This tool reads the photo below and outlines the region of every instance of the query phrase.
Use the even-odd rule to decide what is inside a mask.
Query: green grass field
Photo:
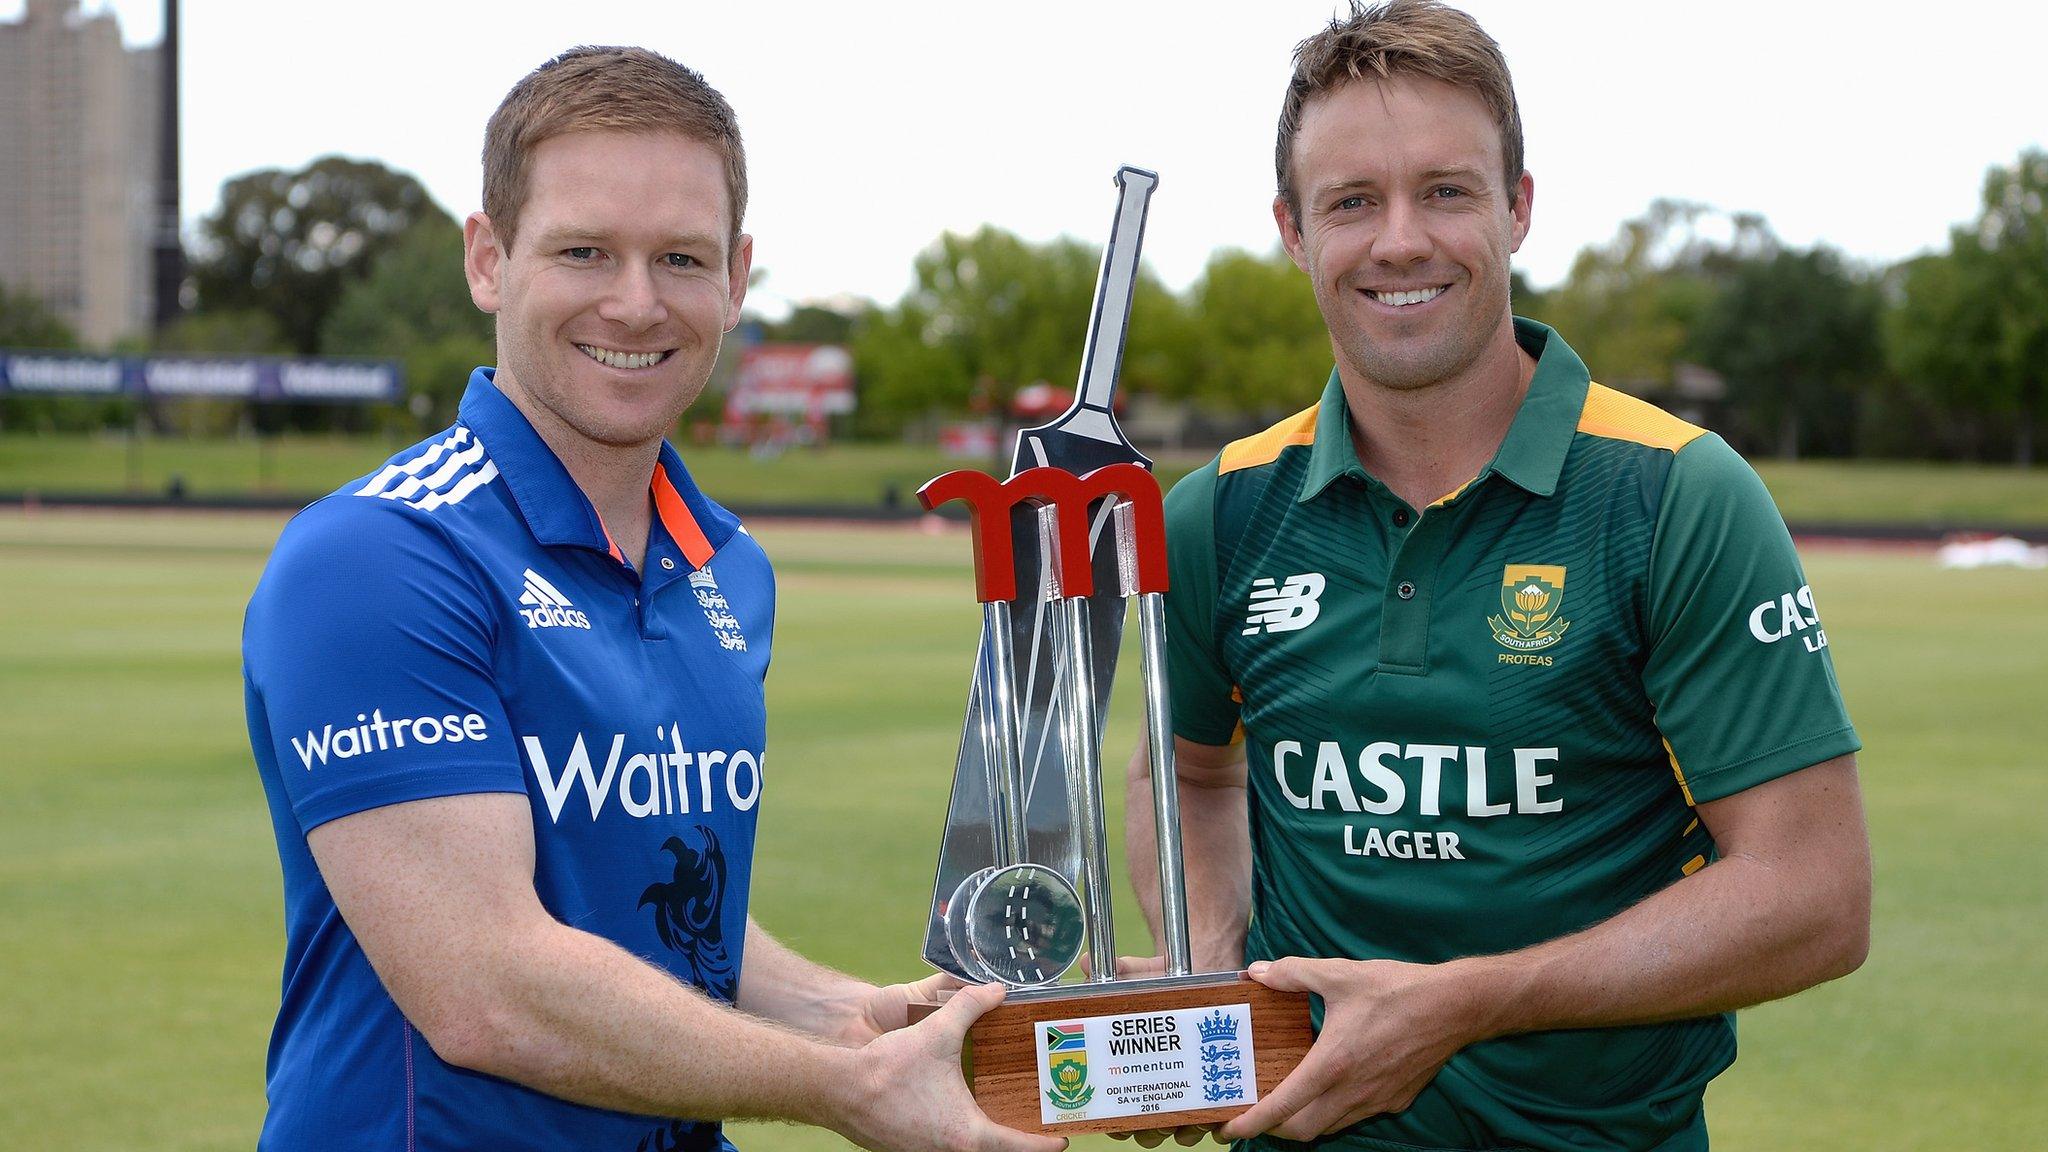
[[[262,1068],[281,955],[279,877],[260,789],[246,749],[236,664],[240,612],[282,519],[268,515],[39,513],[0,513],[0,929],[0,1146],[28,1149],[240,1149],[252,1146],[262,1108]],[[1718,1147],[1729,1149],[2038,1149],[2048,1111],[2048,871],[2039,858],[2048,799],[2048,572],[1939,572],[1924,553],[1832,551],[1808,557],[1851,708],[1869,748],[1862,760],[1878,866],[1877,920],[1871,961],[1851,979],[1742,1014],[1743,1056],[1708,1097]],[[878,980],[912,974],[975,626],[965,535],[767,525],[756,527],[782,572],[782,604],[770,690],[772,775],[763,813],[755,914],[814,957]],[[784,1126],[747,1126],[737,1137],[752,1152],[842,1148],[834,1137]],[[1124,677],[1106,748],[1116,761],[1136,730],[1134,677]]]
[[[175,475],[192,498],[273,495],[317,496],[372,470],[410,441],[372,437],[286,436],[272,440],[144,438],[131,442],[123,436],[45,436],[0,434],[0,491],[160,495]],[[1756,464],[1789,521],[1811,523],[1943,526],[1969,524],[2048,529],[2048,468],[1872,462],[1758,460]],[[699,446],[685,449],[690,467],[703,486],[735,506],[877,507],[891,491],[903,505],[912,505],[917,486],[950,467],[992,467],[992,462],[951,460],[929,446],[890,444],[839,444],[760,457],[738,448]],[[1160,455],[1161,481],[1169,483],[1212,457],[1214,447]]]

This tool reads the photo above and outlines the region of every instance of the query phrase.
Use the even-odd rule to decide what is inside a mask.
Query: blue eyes
[[[1468,194],[1462,188],[1445,185],[1432,188],[1429,193],[1429,197],[1440,200],[1451,200],[1463,198]],[[1353,211],[1367,206],[1367,199],[1363,196],[1348,196],[1334,204],[1333,211]]]
[[[572,262],[583,263],[591,262],[602,256],[602,251],[594,246],[577,246],[562,250],[562,254]],[[683,270],[701,266],[695,257],[680,253],[666,253],[660,259],[669,268]]]

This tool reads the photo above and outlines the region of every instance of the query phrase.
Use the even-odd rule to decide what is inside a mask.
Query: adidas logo
[[[1285,584],[1278,586],[1273,578],[1257,578],[1249,593],[1250,605],[1242,635],[1284,632],[1304,629],[1319,616],[1319,598],[1327,584],[1323,574],[1311,572],[1287,577]]]
[[[572,627],[589,630],[591,625],[586,614],[576,609],[562,592],[529,567],[523,572],[524,588],[518,600],[519,604],[528,606],[517,610],[530,629],[557,627]]]

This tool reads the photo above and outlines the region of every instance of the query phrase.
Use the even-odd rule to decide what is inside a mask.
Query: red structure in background
[[[853,412],[855,405],[853,361],[847,349],[837,345],[780,343],[761,343],[742,351],[738,374],[725,402],[724,421],[727,436],[753,443],[783,444],[788,442],[819,443],[826,439],[829,417]]]

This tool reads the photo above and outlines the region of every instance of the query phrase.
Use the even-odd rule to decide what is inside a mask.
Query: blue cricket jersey
[[[457,794],[521,792],[530,802],[537,852],[534,881],[541,903],[563,923],[604,937],[727,1003],[738,989],[766,732],[763,693],[773,627],[774,583],[767,557],[732,515],[700,494],[673,448],[665,443],[650,488],[657,514],[641,573],[626,564],[589,501],[518,409],[477,369],[453,427],[302,511],[283,532],[249,606],[244,629],[245,698],[251,741],[271,810],[283,872],[287,934],[281,1005],[269,1051],[263,1149],[568,1149],[620,1152],[730,1149],[717,1126],[589,1108],[442,1062],[388,996],[338,911],[307,847],[306,833],[324,822],[383,805]]]

